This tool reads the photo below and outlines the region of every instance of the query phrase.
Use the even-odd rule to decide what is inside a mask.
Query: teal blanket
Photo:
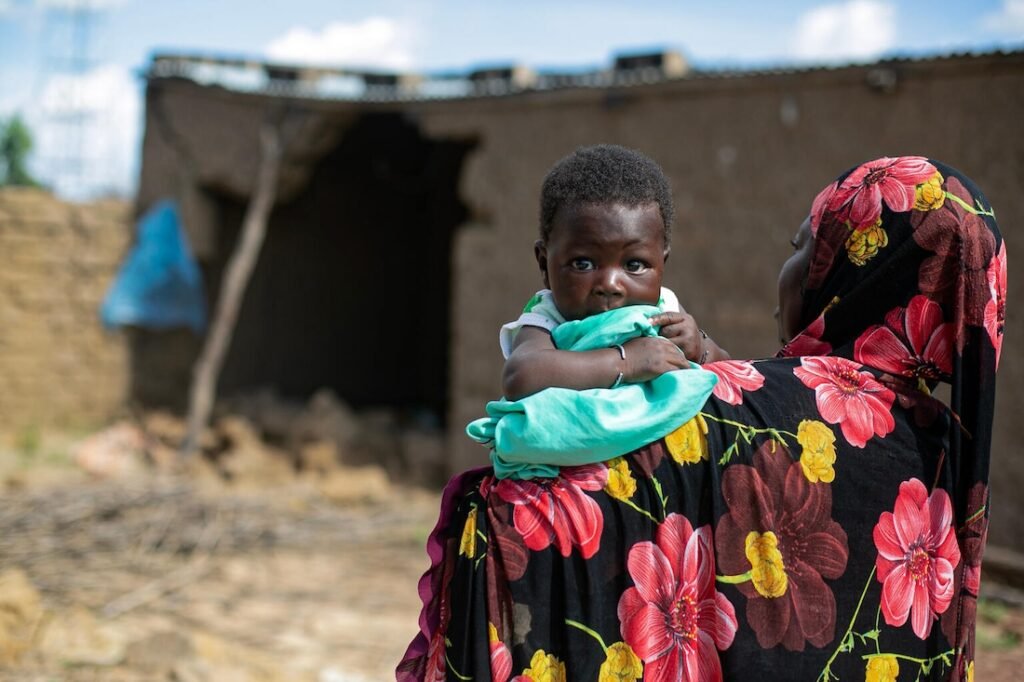
[[[465,429],[470,438],[491,448],[491,458],[497,478],[529,479],[558,476],[559,466],[574,466],[605,461],[628,453],[665,436],[696,415],[709,397],[717,381],[716,375],[691,362],[693,369],[671,371],[647,382],[622,385],[616,388],[579,390],[550,388],[516,401],[502,399],[487,403],[486,410],[488,416],[471,422]],[[607,348],[641,336],[657,336],[658,328],[650,323],[648,318],[663,311],[653,306],[629,306],[559,325],[552,333],[555,346],[560,349],[579,351]]]

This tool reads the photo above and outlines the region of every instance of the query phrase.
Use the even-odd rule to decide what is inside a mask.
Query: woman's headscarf
[[[969,178],[945,164],[921,157],[879,158],[848,171],[818,193],[811,210],[812,253],[804,287],[802,318],[807,327],[779,352],[782,357],[833,355],[881,370],[903,405],[916,409],[918,420],[928,420],[936,411],[928,390],[941,381],[951,385],[949,449],[942,467],[951,491],[960,543],[965,555],[957,574],[958,583],[976,589],[989,510],[987,487],[996,373],[1003,337],[1006,291],[1006,251],[991,204]],[[973,614],[961,614],[957,620],[957,644],[964,645],[960,622],[973,621]]]
[[[951,433],[949,458],[956,473],[986,481],[997,367],[1002,343],[1006,292],[1006,251],[991,205],[968,177],[943,163],[921,157],[882,158],[850,169],[816,195],[810,217],[813,245],[810,265],[805,282],[802,314],[808,326],[780,351],[781,356],[830,355],[844,357],[888,373],[907,401],[918,398],[906,389],[926,390],[940,381],[952,386],[950,408],[960,423]]]

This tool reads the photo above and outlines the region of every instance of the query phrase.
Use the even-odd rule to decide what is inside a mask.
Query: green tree
[[[19,115],[15,114],[4,123],[0,123],[0,186],[37,186],[38,182],[32,177],[27,168],[27,159],[33,145],[32,134]]]

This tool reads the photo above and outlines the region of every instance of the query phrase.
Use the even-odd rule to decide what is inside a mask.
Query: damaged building
[[[456,74],[415,75],[299,67],[187,55],[156,55],[148,69],[139,212],[163,198],[177,199],[213,305],[261,165],[260,129],[269,124],[279,129],[283,152],[266,239],[248,287],[219,384],[220,396],[271,386],[283,395],[303,400],[325,386],[355,408],[387,407],[446,430],[449,472],[486,461],[486,452],[461,435],[464,426],[498,395],[501,361],[496,332],[542,284],[533,259],[539,184],[553,162],[580,145],[609,141],[638,149],[659,161],[672,181],[678,216],[665,284],[734,357],[764,357],[776,350],[774,279],[815,193],[838,171],[879,155],[920,154],[942,160],[971,174],[995,207],[1012,252],[1024,217],[1024,138],[1018,130],[1024,110],[1024,51],[898,59],[850,66],[739,71],[697,71],[672,52],[618,57],[607,69],[583,73],[544,73],[513,65]],[[132,397],[144,404],[182,407],[200,340],[188,332],[135,332],[131,338]],[[1007,544],[1024,515],[1024,501],[1012,499],[1014,489],[1024,484],[1024,468],[1003,455],[1019,449],[1011,407],[1024,399],[1024,345],[1013,341],[1004,348],[993,451],[993,489],[1005,508],[992,532]],[[1024,317],[1010,313],[1006,333],[1011,340],[1024,337]],[[1023,299],[1020,285],[1011,279],[1010,303]]]

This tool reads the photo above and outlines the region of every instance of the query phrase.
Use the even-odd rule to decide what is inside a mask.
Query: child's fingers
[[[665,325],[660,328],[659,335],[666,338],[675,338],[688,335],[695,336],[697,335],[696,327],[685,322],[681,322],[675,324]]]
[[[650,323],[654,325],[661,326],[676,324],[684,321],[686,317],[685,313],[671,312],[663,312],[649,318]]]

